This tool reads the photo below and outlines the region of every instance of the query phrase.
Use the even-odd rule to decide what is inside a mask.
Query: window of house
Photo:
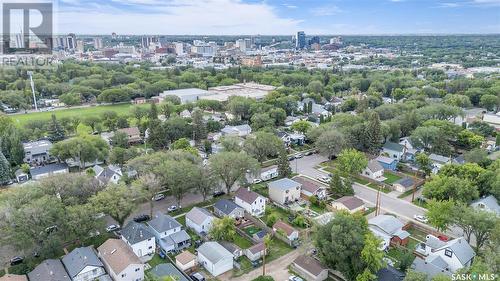
[[[479,203],[478,206],[479,208],[484,209],[485,207],[486,206],[482,203]]]
[[[120,276],[123,278],[127,275],[125,273]]]
[[[445,251],[445,256],[452,258],[450,257],[452,257],[452,253],[453,253],[451,250],[447,249]]]

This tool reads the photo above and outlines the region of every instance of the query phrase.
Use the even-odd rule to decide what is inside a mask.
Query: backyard
[[[392,184],[397,181],[401,179],[401,177],[395,174],[385,171],[383,176],[387,179],[383,181],[387,184]]]

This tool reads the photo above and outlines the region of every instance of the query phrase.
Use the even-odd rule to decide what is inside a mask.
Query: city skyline
[[[76,0],[63,0],[58,3],[56,10],[56,33],[103,34],[117,33],[134,35],[149,34],[190,35],[231,35],[246,34],[279,35],[293,34],[302,29],[307,35],[324,34],[361,35],[421,34],[491,34],[500,32],[500,0],[379,0],[375,1],[365,0],[347,1],[343,0],[323,1],[284,1],[270,0],[266,1],[244,0],[198,0],[194,1],[176,0],[163,1],[159,0],[94,1]]]

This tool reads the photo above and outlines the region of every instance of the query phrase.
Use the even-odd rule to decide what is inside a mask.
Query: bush
[[[260,276],[256,278],[251,281],[274,281],[274,279],[270,276]]]
[[[275,223],[277,221],[278,217],[276,214],[271,214],[267,217],[266,224],[270,227],[272,227]]]

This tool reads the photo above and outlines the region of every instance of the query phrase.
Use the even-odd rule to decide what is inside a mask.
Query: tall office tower
[[[82,40],[77,40],[76,43],[76,52],[80,53],[84,53],[84,41]]]
[[[94,48],[98,50],[103,48],[103,42],[101,37],[95,37],[93,40]]]
[[[147,49],[153,44],[158,42],[157,38],[155,37],[147,36],[143,36],[141,39],[141,46],[143,49]]]
[[[113,31],[111,35],[112,39],[117,39],[117,34],[114,32]]]
[[[245,39],[239,39],[235,41],[235,46],[241,50],[239,51],[245,52],[246,50],[246,46]]]
[[[176,42],[174,43],[175,49],[175,51],[178,56],[183,55],[184,55],[184,43],[180,42]]]
[[[296,49],[304,49],[306,45],[306,36],[304,31],[298,31],[296,35]]]
[[[24,38],[22,33],[19,33],[15,34],[15,48],[21,48],[21,49],[25,47],[24,44],[25,46]]]
[[[314,44],[320,44],[320,40],[319,36],[313,36],[308,42],[310,46]]]
[[[252,40],[249,38],[245,38],[245,48],[248,50],[250,50],[252,46]]]
[[[66,43],[65,45],[66,49],[71,50],[72,50],[76,49],[77,45],[76,40],[76,35],[72,33],[70,33],[66,38]]]

